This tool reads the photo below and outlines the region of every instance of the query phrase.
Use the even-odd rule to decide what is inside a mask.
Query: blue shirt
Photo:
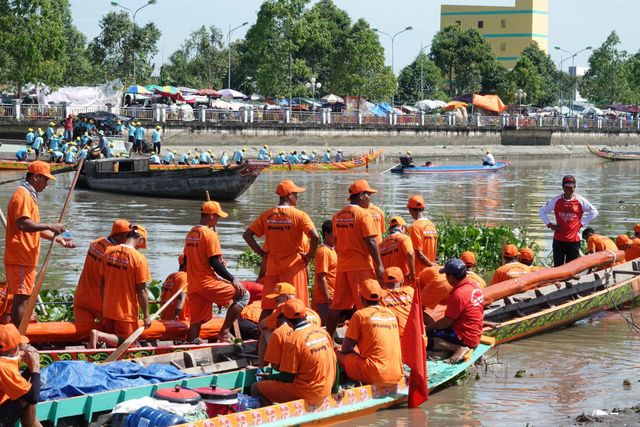
[[[178,162],[181,163],[187,163],[189,158],[188,154],[184,153],[182,153],[178,158]]]
[[[33,142],[33,144],[32,144],[34,149],[40,149],[42,146],[44,142],[42,137],[41,136],[37,136]]]
[[[335,157],[335,161],[338,162],[344,161],[343,160],[344,158],[342,154],[341,153],[337,153]]]
[[[132,125],[129,125],[128,128],[128,136],[135,136],[136,127]]]
[[[173,152],[169,152],[164,156],[163,161],[168,162],[173,162],[175,156]]]
[[[80,151],[78,155],[78,160],[81,159],[86,158],[88,154],[88,150],[85,148]],[[56,152],[59,153],[61,157],[62,155],[62,153]],[[56,153],[55,151],[54,154]]]
[[[234,161],[237,162],[242,162],[243,158],[243,154],[241,150],[236,150],[234,154]]]
[[[267,149],[263,147],[264,148],[261,148],[258,154],[258,159],[261,160],[270,160],[270,157]]]
[[[88,144],[90,140],[89,136],[82,136],[81,138],[81,142],[83,145],[87,145]]]
[[[28,132],[26,135],[26,144],[28,145],[32,145],[35,137],[35,134],[32,132]]]
[[[52,155],[58,160],[62,159],[64,155],[61,151],[53,151]]]
[[[152,135],[152,139],[154,143],[158,143],[161,142],[161,134],[158,130],[154,130],[153,134]]]
[[[331,163],[331,156],[329,152],[326,152],[323,156],[322,161],[325,163]]]
[[[291,154],[288,158],[288,162],[291,164],[299,164],[300,162],[300,160],[297,155]]]
[[[28,157],[28,152],[27,148],[20,148],[16,153],[16,158],[20,161],[26,161]]]
[[[75,163],[75,149],[69,149],[65,155],[65,162],[68,163]]]
[[[115,132],[119,134],[122,134],[124,126],[121,124],[119,124],[115,126]]]
[[[143,140],[144,136],[144,129],[141,125],[140,127],[136,128],[135,132],[135,136],[136,140]]]
[[[228,155],[225,153],[224,152],[221,156],[220,160],[220,164],[225,166],[228,165]]]
[[[275,158],[274,163],[277,164],[283,164],[285,161],[284,155],[280,154]]]
[[[150,163],[153,164],[160,164],[160,159],[158,155],[156,154],[152,154],[154,155],[150,156]]]
[[[198,159],[194,157],[195,158],[189,158],[189,164],[195,165],[199,164],[199,163]]]
[[[50,148],[55,151],[58,150],[59,144],[59,139],[55,137],[50,140]]]
[[[48,138],[52,138],[54,134],[54,130],[50,125],[46,130],[46,134]]]
[[[200,163],[204,163],[208,164],[211,163],[212,160],[210,154],[207,152],[202,152],[199,157],[199,159]]]

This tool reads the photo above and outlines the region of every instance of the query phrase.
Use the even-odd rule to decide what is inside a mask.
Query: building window
[[[483,27],[484,29],[484,21],[478,21],[478,28],[482,29]]]
[[[507,24],[507,23],[506,19],[502,19],[501,22],[501,28],[506,28]]]
[[[460,26],[461,25],[461,21],[455,21],[456,23],[456,25]]]
[[[502,42],[500,46],[500,50],[502,51],[506,51],[507,50],[506,43],[504,42]]]

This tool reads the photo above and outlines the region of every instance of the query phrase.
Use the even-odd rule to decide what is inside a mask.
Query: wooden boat
[[[272,171],[333,171],[348,170],[361,167],[367,167],[373,162],[375,162],[384,150],[380,148],[378,151],[374,151],[347,161],[326,163],[318,162],[303,164],[271,164],[267,170]]]
[[[588,150],[593,154],[601,158],[614,161],[623,160],[640,160],[640,152],[635,152],[627,151],[629,152],[621,151],[613,151],[606,148],[597,149],[589,145],[587,145]]]
[[[0,160],[0,170],[16,170],[25,171],[28,169],[30,162],[24,161]],[[74,170],[75,165],[71,164],[59,163],[53,163],[50,165],[52,173],[56,173],[68,172]]]
[[[181,169],[161,170],[151,169],[148,158],[114,158],[86,162],[77,185],[92,190],[155,197],[189,199],[201,199],[206,190],[213,200],[234,200],[242,194],[252,185],[263,169],[269,166],[269,162],[251,160],[237,166],[231,166],[221,169],[216,169],[209,167],[193,167]]]
[[[497,162],[494,166],[471,165],[446,165],[424,166],[417,165],[413,166],[404,166],[400,164],[390,170],[391,173],[402,174],[419,174],[442,173],[454,173],[458,174],[467,173],[489,173],[496,172],[508,166],[508,162]]]

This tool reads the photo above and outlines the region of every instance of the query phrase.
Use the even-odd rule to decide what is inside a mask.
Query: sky
[[[629,7],[630,2],[621,0],[549,0],[549,46],[559,46],[571,52],[576,52],[588,46],[595,48],[601,45],[612,30],[617,31],[622,41],[621,48],[635,54],[640,49],[639,8]],[[421,45],[428,45],[439,28],[440,6],[446,4],[514,6],[515,0],[334,0],[337,6],[347,11],[353,22],[362,17],[368,21],[372,27],[388,33],[395,33],[411,25],[413,30],[396,36],[394,47],[395,73],[412,62],[420,51]],[[136,19],[138,25],[153,21],[162,32],[158,53],[154,59],[157,67],[171,55],[193,31],[203,25],[219,27],[226,36],[229,29],[245,22],[250,24],[232,32],[232,40],[244,37],[247,29],[255,22],[262,0],[157,0],[157,4],[149,6],[138,12]],[[71,8],[76,26],[91,40],[99,33],[98,23],[103,15],[114,9],[109,0],[71,0]],[[120,4],[134,10],[145,4],[147,0],[119,0]],[[391,43],[388,37],[381,36],[381,42],[386,50],[387,64],[391,65]],[[585,52],[574,58],[578,67],[586,66],[589,52]],[[559,65],[562,53],[557,50],[551,50],[552,59]]]

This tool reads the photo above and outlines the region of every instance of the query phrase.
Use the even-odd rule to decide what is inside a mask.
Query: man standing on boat
[[[51,174],[49,164],[42,161],[34,161],[29,165],[25,180],[16,190],[9,201],[7,211],[7,222],[4,261],[9,296],[13,294],[12,321],[17,327],[19,325],[36,281],[36,268],[38,264],[41,237],[50,240],[54,240],[66,248],[75,248],[74,242],[59,235],[67,229],[61,223],[41,223],[38,205],[38,194],[46,188],[49,180],[57,179]]]
[[[160,154],[161,152],[161,140],[162,142],[161,126],[157,125],[152,135],[153,146],[155,154]]]
[[[562,178],[563,194],[557,196],[550,200],[540,209],[539,214],[544,224],[550,229],[554,231],[553,246],[554,266],[559,266],[578,258],[580,254],[580,229],[588,224],[597,217],[598,211],[587,199],[575,193],[576,181],[575,177],[568,175]],[[551,211],[555,213],[556,224],[552,223],[547,216]]]
[[[409,236],[412,242],[415,255],[415,271],[418,275],[425,267],[432,267],[437,265],[436,260],[438,236],[436,228],[432,222],[424,215],[425,203],[422,195],[413,195],[408,199],[407,207],[410,214],[414,221],[410,228]]]

